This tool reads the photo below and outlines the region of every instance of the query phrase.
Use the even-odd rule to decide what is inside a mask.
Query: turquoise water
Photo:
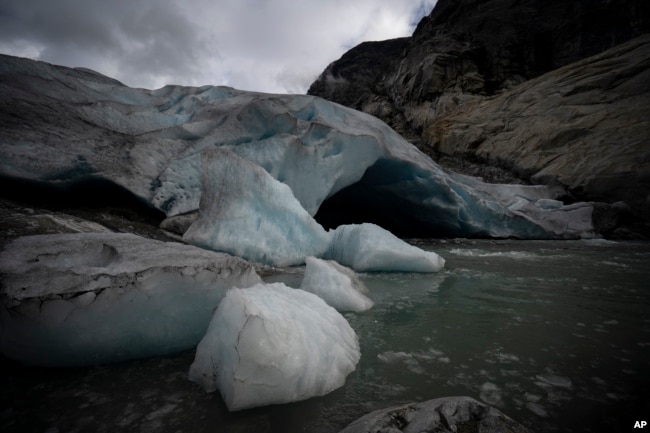
[[[217,394],[208,395],[186,379],[193,352],[102,367],[56,370],[25,368],[5,361],[0,422],[0,431],[54,431],[272,432],[336,432],[368,411],[397,404],[454,395],[467,395],[493,405],[536,432],[630,432],[635,421],[650,419],[650,243],[594,241],[451,241],[419,244],[424,248],[439,252],[447,261],[445,270],[434,275],[394,273],[361,274],[376,304],[369,312],[345,315],[360,338],[362,357],[356,371],[349,376],[344,387],[322,398],[229,414]],[[291,269],[267,279],[298,286],[302,277],[300,269]]]

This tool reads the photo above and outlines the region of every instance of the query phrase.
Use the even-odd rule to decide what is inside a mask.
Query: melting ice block
[[[333,231],[333,238],[325,257],[352,268],[358,271],[393,271],[416,272],[436,272],[444,267],[445,260],[435,253],[422,250],[405,242],[378,226],[368,223],[356,225],[343,225]]]
[[[297,401],[326,394],[342,386],[347,375],[355,369],[360,357],[358,337],[343,316],[317,296],[302,290],[290,288],[281,283],[259,284],[246,289],[233,289],[229,291],[215,312],[206,334],[197,347],[196,358],[189,371],[189,379],[199,384],[208,392],[219,390],[230,411],[266,405]]]
[[[333,261],[319,259],[315,257],[309,257],[305,258],[306,269],[300,289],[316,294],[328,304],[339,311],[348,311],[361,312],[369,309],[375,304],[368,296],[368,289],[358,277],[354,271]]]
[[[8,357],[33,364],[53,366],[90,365],[172,353],[194,347],[204,335],[214,310],[231,286],[247,287],[261,281],[252,265],[239,258],[182,244],[156,241],[130,234],[114,233],[77,233],[29,236],[11,241],[0,255],[0,271],[2,302],[0,309],[0,350]]]

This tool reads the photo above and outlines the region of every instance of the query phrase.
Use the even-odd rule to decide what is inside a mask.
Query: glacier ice
[[[375,223],[401,236],[438,237],[593,238],[592,203],[565,205],[556,200],[565,193],[562,189],[543,186],[494,185],[444,170],[382,122],[369,115],[312,96],[263,94],[213,86],[195,87],[167,86],[158,90],[131,89],[114,80],[85,70],[64,68],[7,56],[0,56],[0,73],[5,77],[0,96],[0,109],[4,122],[0,127],[0,176],[50,183],[61,187],[100,178],[115,183],[171,217],[198,210],[207,186],[224,178],[216,173],[219,163],[205,163],[219,154],[213,149],[227,149],[260,168],[291,191],[299,206],[322,223],[321,209],[328,208],[339,222],[326,227],[365,222]],[[273,213],[273,208],[248,208],[252,212]],[[323,236],[319,233],[313,243],[321,249]],[[218,211],[213,206],[203,205],[212,212]],[[269,243],[276,233],[269,231]],[[285,231],[292,228],[286,219]]]
[[[189,379],[199,384],[208,392],[219,390],[229,410],[233,411],[259,406],[297,401],[326,394],[342,386],[347,375],[355,369],[360,357],[358,337],[343,316],[317,296],[299,289],[292,289],[281,283],[255,285],[246,289],[232,288],[226,295],[215,312],[205,336],[198,345],[195,360],[189,371]]]
[[[437,272],[444,266],[445,260],[435,253],[426,251],[405,242],[378,226],[368,223],[356,225],[342,225],[332,232],[332,241],[325,257],[352,268],[358,271],[392,271],[415,272]]]
[[[314,257],[307,257],[305,261],[306,269],[300,289],[313,293],[321,298],[329,305],[340,311],[346,311],[361,312],[370,309],[374,303],[369,297],[367,288],[354,271],[331,260],[325,260]]]
[[[171,353],[194,347],[203,336],[216,307],[229,288],[235,285],[245,287],[258,283],[260,279],[251,265],[239,258],[187,245],[150,240],[132,234],[110,233],[76,233],[27,236],[11,241],[0,255],[0,273],[3,305],[0,309],[0,350],[8,357],[32,364],[55,366],[89,365]]]
[[[327,249],[330,241],[328,233],[315,221],[299,203],[288,186],[276,180],[260,167],[226,149],[216,148],[203,152],[203,176],[205,182],[198,219],[191,225],[183,237],[185,241],[204,247],[233,254],[257,262],[279,266],[286,266],[304,263],[305,256],[314,255],[321,256]]]
[[[205,180],[198,219],[193,222],[183,236],[184,241],[209,249],[226,252],[253,261],[274,266],[286,266],[302,264],[307,256],[328,257],[356,270],[436,272],[441,269],[445,262],[434,253],[425,251],[410,245],[378,226],[371,224],[344,226],[329,232],[316,222],[300,204],[289,187],[275,179],[264,169],[226,149],[216,148],[203,152],[203,176]]]

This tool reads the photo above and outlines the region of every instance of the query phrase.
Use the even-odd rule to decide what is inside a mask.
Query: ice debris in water
[[[502,391],[499,386],[491,382],[486,382],[481,385],[480,390],[480,399],[486,403],[495,406],[503,406],[502,397]]]
[[[403,241],[375,224],[365,223],[357,225],[342,225],[333,231],[333,239],[327,252],[326,257],[358,271],[393,271],[416,272],[436,272],[443,268],[445,260],[435,253],[422,250]]]
[[[346,311],[361,312],[370,309],[374,304],[368,295],[369,291],[354,271],[333,261],[320,259],[313,257],[307,257],[305,274],[300,289],[316,294],[328,304],[339,311]]]
[[[568,378],[561,376],[550,374],[545,374],[541,375],[537,375],[536,378],[539,381],[534,383],[543,388],[550,386],[551,387],[557,387],[569,389],[573,387],[572,381]]]
[[[209,392],[219,390],[230,411],[272,404],[292,402],[326,394],[342,386],[347,375],[355,369],[360,357],[360,350],[357,336],[343,316],[317,296],[299,289],[292,289],[281,283],[255,285],[246,289],[233,288],[227,294],[215,312],[206,334],[197,347],[196,356],[188,377]]]

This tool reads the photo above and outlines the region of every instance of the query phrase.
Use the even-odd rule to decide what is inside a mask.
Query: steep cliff
[[[650,6],[641,0],[580,0],[569,2],[558,0],[439,0],[431,14],[420,22],[412,37],[400,40],[401,51],[394,41],[374,42],[370,51],[368,45],[361,44],[327,67],[308,92],[378,116],[442,165],[495,182],[561,183],[576,197],[610,201],[624,200],[637,212],[650,216],[649,201],[643,192],[648,190],[646,149],[650,147],[649,107],[647,38],[638,39],[626,48],[609,50],[650,32]],[[378,52],[384,53],[382,60],[369,69],[367,58]],[[515,123],[520,133],[508,132]],[[594,55],[600,56],[584,63],[580,61]],[[613,151],[616,162],[609,161]],[[354,63],[355,58],[367,61]]]

